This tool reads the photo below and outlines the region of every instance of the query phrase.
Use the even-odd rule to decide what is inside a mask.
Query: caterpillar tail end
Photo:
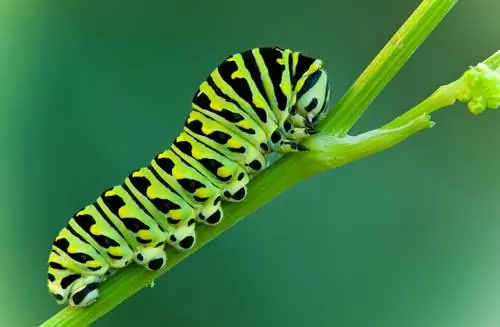
[[[67,304],[71,307],[78,308],[84,308],[88,307],[97,301],[99,295],[99,291],[98,287],[101,282],[106,279],[102,276],[89,276],[85,277],[82,277],[77,280],[66,290],[62,289],[58,291],[51,290],[51,294],[55,297],[57,304]]]

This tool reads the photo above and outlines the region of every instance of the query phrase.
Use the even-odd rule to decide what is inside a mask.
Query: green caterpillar
[[[170,148],[156,155],[148,166],[133,171],[122,184],[107,189],[95,201],[77,212],[55,238],[48,260],[48,288],[58,303],[84,308],[95,302],[99,295],[98,285],[115,271],[134,262],[151,270],[162,269],[166,263],[165,246],[172,246],[181,251],[190,250],[196,243],[196,224],[216,225],[223,219],[222,201],[238,202],[245,199],[247,192],[246,185],[255,174],[266,168],[266,158],[272,153],[307,151],[300,141],[315,133],[314,126],[327,114],[330,97],[330,81],[321,61],[292,50],[275,47],[264,47],[252,49],[230,56],[217,67],[199,87],[192,100],[192,109],[179,136],[175,139]]]

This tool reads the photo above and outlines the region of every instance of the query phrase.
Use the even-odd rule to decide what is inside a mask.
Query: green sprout
[[[468,102],[469,110],[474,114],[478,114],[489,108],[492,109],[497,109],[500,105],[500,51],[498,51],[488,59],[474,67],[472,67],[457,81],[454,93],[458,101]]]
[[[226,218],[216,227],[201,226],[197,228],[197,243],[194,250],[180,253],[167,248],[168,261],[166,267],[160,271],[150,272],[143,268],[133,265],[123,269],[101,285],[101,295],[96,303],[86,309],[65,308],[40,325],[46,327],[59,326],[88,326],[140,290],[153,285],[155,279],[169,270],[225,231],[293,185],[312,176],[338,167],[389,148],[403,141],[415,133],[434,126],[430,114],[438,109],[453,105],[456,101],[468,103],[469,110],[474,114],[478,114],[489,108],[494,109],[499,107],[500,99],[500,52],[496,53],[481,63],[467,70],[460,78],[453,82],[440,87],[427,98],[400,116],[378,129],[354,136],[347,134],[377,96],[457,2],[457,0],[423,0],[420,5],[368,66],[334,107],[330,114],[321,124],[319,133],[303,143],[312,150],[306,153],[285,155],[253,179],[249,186],[247,199],[242,203],[230,203],[223,206]]]

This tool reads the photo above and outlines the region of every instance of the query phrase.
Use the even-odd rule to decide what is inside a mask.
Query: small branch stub
[[[404,123],[388,128],[382,128],[374,130],[355,136],[348,135],[341,137],[337,137],[320,133],[308,139],[305,145],[312,151],[307,154],[317,167],[316,172],[326,171],[343,165],[389,148],[403,141],[417,132],[434,126],[434,122],[432,122],[429,114],[423,114],[409,122]]]

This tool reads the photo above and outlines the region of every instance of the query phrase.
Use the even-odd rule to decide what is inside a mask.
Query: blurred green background
[[[5,326],[36,326],[60,309],[46,290],[46,259],[53,238],[74,211],[95,198],[105,188],[116,183],[172,142],[186,116],[194,90],[213,68],[228,55],[254,46],[271,45],[290,47],[323,59],[334,81],[337,100],[420,2],[416,0],[393,0],[225,1],[54,1],[1,0],[0,5],[0,78],[1,188],[0,207],[2,268],[0,278],[0,316]],[[298,184],[155,282],[155,288],[143,290],[97,322],[94,326],[282,326],[487,327],[500,325],[500,189],[500,112],[489,112],[474,118],[461,104],[435,114],[437,125],[390,150]],[[414,55],[352,131],[356,134],[380,126],[422,99],[440,85],[449,81],[500,48],[499,0],[461,1]],[[311,222],[305,227],[304,216]]]

